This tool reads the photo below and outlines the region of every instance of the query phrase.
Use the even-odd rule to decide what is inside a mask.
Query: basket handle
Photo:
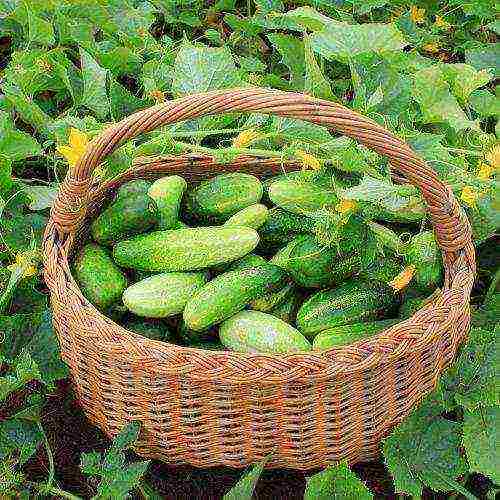
[[[169,101],[135,113],[108,128],[93,140],[74,168],[68,171],[52,207],[51,220],[61,237],[73,233],[81,224],[85,216],[92,173],[96,166],[124,142],[138,135],[168,124],[212,114],[235,112],[256,112],[300,119],[321,125],[350,137],[389,159],[392,167],[407,178],[409,182],[420,188],[432,219],[439,244],[444,253],[445,261],[454,261],[461,250],[465,250],[470,267],[474,270],[474,256],[469,223],[449,187],[439,180],[435,172],[404,142],[375,122],[337,103],[311,97],[304,94],[259,88],[241,88],[196,94]]]

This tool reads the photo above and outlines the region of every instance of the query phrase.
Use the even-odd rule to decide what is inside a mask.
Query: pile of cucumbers
[[[140,179],[127,182],[118,189],[113,200],[90,224],[91,239],[78,252],[73,263],[74,275],[85,297],[98,309],[129,330],[149,338],[198,348],[247,352],[278,353],[325,349],[354,342],[372,335],[413,314],[442,280],[441,258],[432,231],[418,231],[402,246],[404,252],[386,246],[360,211],[343,211],[337,189],[329,177],[308,171],[297,171],[263,180],[245,173],[224,173],[190,187],[182,176],[170,175],[152,182]],[[409,287],[403,293],[391,282],[410,263],[415,271]]]

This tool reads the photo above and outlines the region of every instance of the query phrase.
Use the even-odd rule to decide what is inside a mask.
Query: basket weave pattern
[[[380,441],[434,386],[467,334],[469,323],[469,297],[476,269],[470,227],[450,189],[439,180],[433,170],[403,142],[376,123],[340,105],[299,94],[263,89],[247,88],[193,95],[161,104],[132,115],[104,131],[89,147],[74,169],[67,174],[56,199],[44,237],[45,277],[50,290],[54,324],[60,341],[63,359],[69,365],[77,396],[89,419],[112,437],[130,420],[140,420],[144,427],[135,451],[144,456],[158,458],[171,463],[188,463],[200,467],[223,465],[242,467],[271,454],[270,467],[315,468],[347,458],[350,462],[373,459],[379,452]],[[229,164],[219,164],[208,156],[192,155],[138,159],[130,170],[102,186],[92,184],[92,170],[124,141],[164,125],[205,115],[229,112],[259,112],[307,120],[351,137],[388,158],[396,175],[419,187],[425,199],[443,255],[446,276],[442,294],[410,318],[366,340],[326,351],[280,355],[206,351],[159,342],[131,333],[101,314],[84,298],[70,272],[69,262],[75,248],[83,241],[90,220],[121,183],[134,178],[156,178],[165,174],[181,174],[191,183],[227,171],[244,171],[259,175],[299,168],[295,163],[241,156]]]

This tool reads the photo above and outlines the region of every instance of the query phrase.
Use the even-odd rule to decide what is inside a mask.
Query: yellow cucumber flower
[[[165,95],[163,91],[159,90],[154,90],[150,92],[149,95],[157,104],[165,101]]]
[[[477,178],[482,181],[486,182],[489,181],[492,176],[495,172],[495,168],[492,166],[484,162],[480,163],[479,168],[477,174]]]
[[[318,170],[320,167],[320,161],[313,155],[302,150],[297,150],[295,151],[295,155],[301,162],[303,166],[303,168],[310,168],[314,170]]]
[[[419,24],[425,22],[425,9],[423,8],[419,8],[413,5],[412,5],[410,9],[410,17],[413,22],[417,24]]]
[[[57,146],[56,150],[67,160],[70,167],[74,167],[78,161],[83,155],[89,142],[88,136],[85,133],[71,127],[68,141],[68,145]]]
[[[255,141],[259,139],[263,136],[260,132],[254,129],[249,129],[241,132],[234,138],[232,142],[232,146],[236,148],[244,148],[248,146]]]
[[[439,52],[440,49],[439,48],[436,42],[432,42],[428,43],[423,46],[423,50],[430,53],[434,53]]]
[[[19,270],[22,277],[24,278],[32,276],[36,273],[37,269],[35,265],[36,253],[33,251],[26,251],[17,254],[15,258],[15,262],[6,267],[13,273],[17,270]]]
[[[335,210],[340,213],[342,214],[346,214],[347,213],[355,210],[357,206],[356,202],[353,200],[347,199],[343,199],[335,206]]]
[[[470,186],[465,186],[462,190],[460,198],[468,205],[473,208],[477,207],[476,206],[476,202],[479,197],[479,195],[474,187]]]
[[[449,23],[440,16],[438,15],[436,15],[434,25],[438,28],[445,30],[447,30],[451,28],[451,24]]]
[[[416,268],[413,264],[408,266],[391,281],[390,280],[389,285],[397,291],[404,289],[409,283],[413,277],[415,273]]]
[[[500,169],[500,144],[497,144],[489,150],[485,156],[487,162],[492,166],[494,170],[496,170]]]

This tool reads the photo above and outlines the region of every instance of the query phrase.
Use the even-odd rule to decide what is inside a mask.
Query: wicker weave
[[[271,467],[310,469],[348,458],[350,462],[372,459],[379,453],[380,440],[434,387],[441,372],[452,360],[469,327],[469,299],[475,271],[474,252],[469,225],[451,191],[408,146],[378,124],[338,104],[298,94],[265,89],[247,88],[193,95],[167,102],[134,114],[105,130],[88,148],[84,156],[68,174],[55,201],[44,239],[46,281],[50,290],[54,322],[61,345],[63,359],[69,365],[79,401],[90,420],[112,437],[130,420],[140,420],[144,428],[136,449],[139,454],[173,463],[187,463],[202,467],[220,465],[242,467],[272,453]],[[444,259],[445,281],[442,294],[412,317],[367,340],[321,352],[298,353],[283,355],[204,351],[147,339],[127,331],[97,311],[82,295],[71,274],[68,261],[87,231],[89,220],[122,182],[137,177],[154,178],[166,173],[180,173],[191,181],[229,170],[247,171],[260,175],[298,168],[293,162],[283,164],[277,159],[238,158],[231,164],[222,165],[205,156],[191,155],[180,157],[140,158],[131,170],[103,186],[92,186],[91,175],[94,168],[123,142],[160,126],[201,116],[229,112],[255,112],[302,119],[352,137],[387,158],[398,176],[419,187],[426,201]]]

